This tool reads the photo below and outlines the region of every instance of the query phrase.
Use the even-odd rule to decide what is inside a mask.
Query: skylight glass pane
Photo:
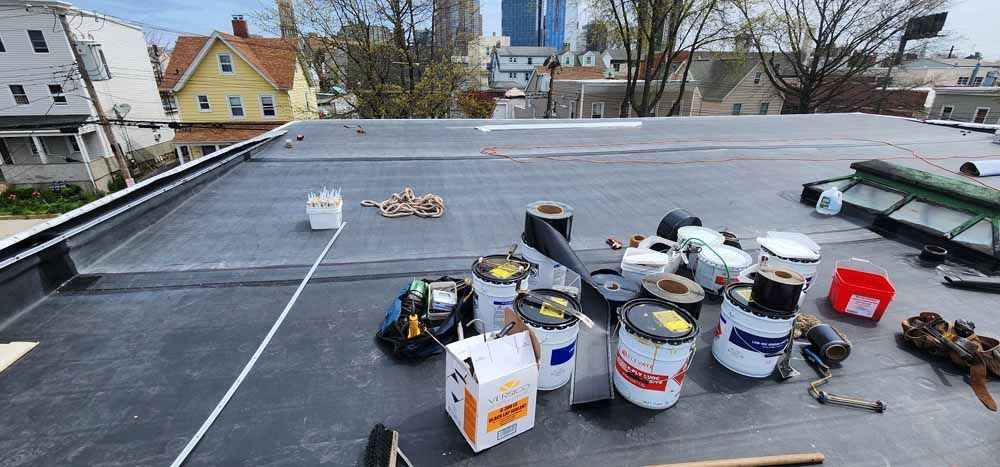
[[[956,236],[953,240],[971,248],[981,251],[988,254],[993,254],[993,230],[991,221],[988,217],[978,222],[968,229]]]
[[[967,213],[939,206],[918,200],[914,200],[904,205],[889,216],[892,219],[918,226],[922,226],[930,230],[943,234],[947,233],[968,221],[974,216]]]
[[[843,201],[847,203],[877,211],[883,211],[897,203],[903,199],[904,195],[897,193],[888,191],[863,183],[859,183],[848,189],[844,193]]]

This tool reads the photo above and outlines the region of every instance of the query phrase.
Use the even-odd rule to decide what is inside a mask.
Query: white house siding
[[[61,26],[51,13],[28,15],[24,9],[12,9],[6,3],[0,11],[0,37],[6,50],[0,54],[0,116],[51,115],[71,115],[92,114],[91,106],[85,98],[86,92],[82,82],[78,80],[65,80],[74,63],[71,49]],[[50,53],[35,53],[28,38],[27,30],[40,30],[45,38]],[[52,105],[48,84],[62,84],[68,101],[68,105]],[[23,85],[31,102],[27,105],[15,105],[14,99],[9,88],[10,84]]]

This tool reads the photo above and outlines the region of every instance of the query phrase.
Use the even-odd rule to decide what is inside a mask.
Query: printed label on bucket
[[[735,327],[733,327],[730,336],[729,341],[739,347],[750,351],[764,354],[768,357],[782,354],[788,342],[788,336],[773,338],[764,337],[755,335]]]
[[[665,328],[673,332],[681,332],[688,331],[691,327],[690,323],[683,319],[678,313],[673,310],[662,310],[651,313],[655,319]]]
[[[564,347],[552,350],[550,362],[550,366],[557,366],[570,361],[573,357],[575,353],[575,347],[576,341],[575,341]]]
[[[881,301],[878,299],[855,294],[853,294],[846,305],[845,311],[852,314],[872,318]]]
[[[659,375],[645,372],[639,369],[634,367],[624,360],[620,351],[616,360],[616,369],[618,373],[630,383],[642,389],[654,391],[665,391],[670,377],[666,375]]]
[[[550,305],[547,303],[542,303],[539,313],[543,315],[559,319],[565,318],[564,312],[562,310]],[[570,303],[566,300],[558,297],[548,297],[552,302],[563,307],[567,307]]]
[[[494,311],[493,315],[494,329],[499,330],[504,326],[505,310],[509,309],[513,310],[513,300],[493,300],[492,302]]]

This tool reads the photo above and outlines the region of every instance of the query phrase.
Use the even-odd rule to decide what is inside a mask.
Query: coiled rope
[[[406,186],[401,193],[394,193],[387,199],[381,202],[366,199],[360,203],[365,207],[377,207],[382,216],[391,218],[402,217],[413,215],[426,218],[438,218],[444,214],[444,199],[430,192],[422,196],[416,196],[412,188]]]

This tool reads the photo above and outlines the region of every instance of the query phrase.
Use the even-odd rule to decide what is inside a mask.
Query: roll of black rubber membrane
[[[825,360],[831,362],[839,362],[845,360],[850,354],[852,345],[831,326],[827,324],[819,324],[807,330],[807,337],[810,342],[819,355]]]
[[[762,267],[757,272],[753,285],[751,298],[753,302],[767,309],[779,312],[796,312],[798,305],[798,301],[805,283],[804,277],[799,273],[790,269],[778,267]]]
[[[672,304],[686,311],[697,320],[700,316],[700,311],[705,298],[704,289],[697,283],[680,275],[668,273],[645,275],[642,280],[642,292],[641,296],[660,299]]]
[[[661,220],[657,229],[657,235],[666,238],[670,240],[677,241],[677,230],[682,227],[689,226],[702,226],[702,222],[700,218],[696,217],[685,209],[677,208],[668,212]]]
[[[594,328],[581,328],[578,336],[573,378],[570,389],[570,405],[579,405],[612,399],[614,395],[610,362],[611,343],[609,333],[611,326],[611,313],[608,301],[598,290],[602,287],[593,280],[587,267],[572,250],[567,237],[541,217],[527,215],[525,233],[531,232],[531,237],[534,243],[533,247],[541,253],[579,275],[581,279],[580,302],[584,314],[594,322]]]
[[[539,221],[547,224],[554,228],[567,242],[571,242],[571,235],[573,215],[573,208],[566,204],[552,201],[537,201],[527,205],[526,210],[524,232],[523,239],[528,246],[537,249],[538,237],[536,226]]]
[[[591,277],[598,287],[598,291],[608,300],[612,310],[616,310],[623,304],[628,301],[639,297],[641,287],[638,281],[624,277],[617,271],[610,269],[601,269],[592,272]]]

